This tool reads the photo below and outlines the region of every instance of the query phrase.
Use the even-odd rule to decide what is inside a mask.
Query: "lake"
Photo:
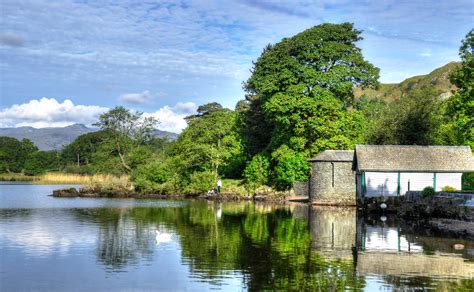
[[[361,290],[365,291],[434,289],[474,291],[474,242],[440,236],[429,230],[414,228],[399,221],[393,216],[365,218],[358,217],[355,208],[310,208],[303,204],[276,205],[270,203],[185,201],[79,198],[52,198],[52,190],[69,186],[2,183],[0,187],[0,291],[38,290],[49,291],[121,291],[125,290],[196,291],[218,290],[231,291],[276,289],[281,290]]]

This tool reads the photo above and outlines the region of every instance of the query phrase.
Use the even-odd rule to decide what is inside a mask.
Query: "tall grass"
[[[34,182],[43,183],[49,183],[53,184],[57,183],[64,184],[86,184],[90,185],[94,184],[103,185],[125,185],[129,183],[129,177],[124,175],[122,176],[117,176],[106,174],[82,175],[78,174],[60,173],[45,173],[47,174],[40,175],[38,181]]]
[[[94,185],[122,185],[124,186],[130,184],[129,177],[125,175],[121,176],[117,176],[105,174],[84,175],[78,174],[65,173],[57,172],[52,172],[37,176],[27,176],[20,174],[0,174],[0,180],[9,181],[31,181],[36,184],[71,184]]]
[[[4,173],[0,174],[0,181],[33,181],[38,180],[38,177],[32,176],[27,176],[23,174],[17,173]]]

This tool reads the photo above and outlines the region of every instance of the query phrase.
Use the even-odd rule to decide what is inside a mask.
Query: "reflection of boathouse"
[[[379,222],[373,225],[366,224],[362,218],[359,218],[357,225],[357,258],[355,259],[357,270],[361,275],[371,275],[375,274],[389,276],[397,276],[401,275],[410,276],[441,277],[451,277],[453,276],[471,278],[474,276],[474,264],[466,260],[467,252],[471,251],[472,245],[466,246],[466,252],[464,256],[460,253],[454,254],[452,247],[458,239],[446,238],[424,237],[420,235],[406,234],[397,223],[393,224],[388,224],[384,222]],[[443,250],[443,245],[446,250]]]
[[[314,206],[308,209],[309,228],[311,236],[311,249],[328,260],[342,261],[352,264],[359,275],[379,275],[386,277],[455,277],[474,278],[474,263],[467,259],[472,259],[473,243],[462,241],[465,245],[464,250],[460,251],[453,250],[453,245],[459,242],[459,239],[427,236],[403,229],[395,218],[386,218],[382,221],[377,219],[373,220],[365,219],[356,215],[356,208],[340,207],[330,207]]]
[[[309,226],[312,239],[311,243],[311,247],[321,253],[340,258],[345,257],[351,257],[352,253],[351,249],[355,246],[356,234],[356,220],[357,216],[355,208],[339,207],[326,207],[314,206],[309,209]]]
[[[437,192],[447,185],[460,190],[462,172],[474,172],[474,159],[469,146],[411,146],[389,145],[356,145],[355,151],[349,150],[327,150],[319,154],[310,160],[312,164],[312,175],[310,179],[310,199],[312,203],[324,205],[355,205],[356,197],[397,196],[403,195],[408,191],[419,191],[428,186],[433,187]]]

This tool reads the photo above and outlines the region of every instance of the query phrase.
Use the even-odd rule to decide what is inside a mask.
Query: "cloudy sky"
[[[407,0],[339,0],[261,1],[255,0],[143,1],[68,1],[34,1],[0,0],[0,127],[29,126],[35,127],[62,126],[74,123],[91,124],[100,113],[116,105],[122,105],[154,115],[161,120],[160,129],[178,132],[185,126],[183,117],[193,112],[199,104],[216,100],[231,109],[243,97],[242,82],[249,77],[249,69],[266,44],[275,42],[318,24],[326,22],[354,22],[357,28],[363,30],[364,40],[359,43],[366,58],[381,70],[381,82],[398,82],[413,75],[424,74],[457,58],[460,41],[474,25],[474,0],[427,1]]]

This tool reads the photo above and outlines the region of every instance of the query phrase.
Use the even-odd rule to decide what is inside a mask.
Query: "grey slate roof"
[[[311,162],[320,161],[337,162],[335,161],[344,162],[352,162],[354,157],[354,151],[352,150],[325,150],[309,160]]]
[[[354,165],[353,163],[353,169],[360,171],[399,171],[422,172],[474,172],[474,159],[470,146],[419,146],[397,145],[356,145]]]

